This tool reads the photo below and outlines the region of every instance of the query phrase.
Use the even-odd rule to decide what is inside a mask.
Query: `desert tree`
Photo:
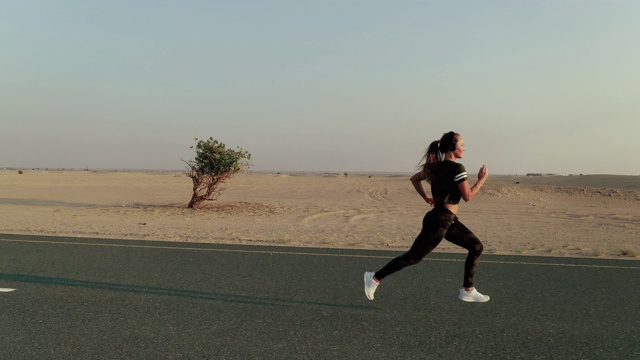
[[[211,137],[207,141],[203,140],[195,139],[196,143],[195,148],[196,154],[195,159],[187,161],[182,160],[187,164],[187,175],[192,179],[193,185],[193,195],[187,207],[197,209],[202,202],[215,200],[222,192],[220,186],[234,175],[250,167],[250,162],[251,154],[239,147],[235,149],[227,148],[225,144]]]

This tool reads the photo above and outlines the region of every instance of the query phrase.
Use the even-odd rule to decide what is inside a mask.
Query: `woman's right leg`
[[[380,280],[408,266],[416,264],[422,260],[429,253],[438,246],[456,216],[445,208],[438,207],[433,209],[427,213],[423,219],[422,229],[409,250],[404,254],[392,260],[374,275],[375,279]]]
[[[483,245],[479,239],[463,224],[456,218],[445,235],[446,239],[451,242],[468,250],[468,254],[465,262],[463,286],[459,292],[459,298],[464,301],[471,302],[485,302],[490,300],[490,296],[479,293],[475,288],[473,282],[475,273],[479,260],[479,258],[483,251]]]
[[[473,282],[475,273],[479,262],[479,258],[483,251],[483,245],[482,243],[475,234],[456,218],[455,219],[445,235],[445,239],[456,245],[466,249],[468,253],[465,263],[464,274],[463,287],[468,289],[474,287]]]

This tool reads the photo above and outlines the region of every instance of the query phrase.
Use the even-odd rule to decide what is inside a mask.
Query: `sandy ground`
[[[191,196],[191,179],[179,172],[148,173],[140,172],[45,171],[26,170],[22,175],[16,170],[0,170],[0,233],[217,243],[406,250],[419,231],[423,215],[429,208],[415,192],[406,175],[326,174],[281,174],[251,173],[238,175],[224,185],[225,191],[219,199],[196,211],[185,208]],[[503,254],[640,259],[640,176],[577,175],[573,176],[491,176],[480,195],[468,203],[462,203],[459,218],[480,237],[485,245],[485,253]],[[458,248],[444,240],[436,252],[461,252]]]

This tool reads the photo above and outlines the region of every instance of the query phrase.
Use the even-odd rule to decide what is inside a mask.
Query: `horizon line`
[[[308,174],[333,174],[342,175],[346,174],[363,175],[405,175],[412,174],[414,171],[395,171],[373,170],[274,170],[247,170],[246,173],[259,173],[266,174],[270,173],[281,174],[293,174],[297,175]],[[51,168],[29,167],[4,167],[0,166],[0,170],[5,171],[11,170],[36,171],[76,171],[99,172],[159,172],[176,172],[185,173],[184,169],[169,169],[115,168],[89,168],[59,167]],[[536,177],[559,176],[640,176],[640,174],[635,175],[629,174],[595,173],[565,174],[550,172],[529,172],[525,173],[501,173],[491,174],[494,176],[525,176]]]

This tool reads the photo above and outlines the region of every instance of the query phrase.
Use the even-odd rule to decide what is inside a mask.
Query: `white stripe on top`
[[[454,177],[454,181],[457,182],[463,179],[467,178],[467,173],[465,172],[463,172],[459,174]]]

